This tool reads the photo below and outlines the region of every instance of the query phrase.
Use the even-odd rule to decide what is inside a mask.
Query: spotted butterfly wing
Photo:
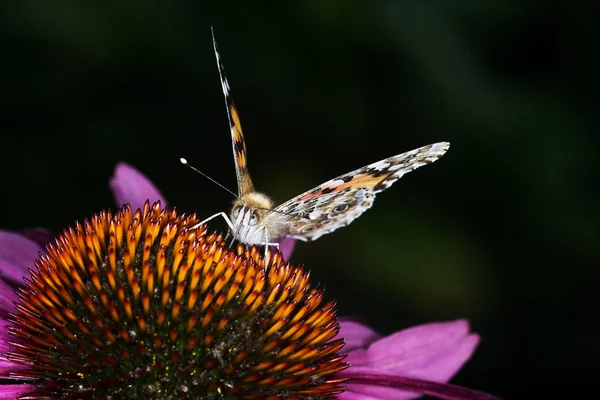
[[[240,197],[244,195],[255,191],[254,186],[250,177],[247,165],[247,154],[245,141],[238,113],[233,100],[229,84],[225,74],[225,70],[223,65],[214,34],[214,30],[211,28],[213,44],[217,64],[221,83],[226,105],[228,118],[232,139],[232,143],[238,188],[238,194]]]
[[[265,225],[281,225],[280,231],[286,231],[288,236],[305,241],[312,241],[339,228],[347,225],[372,206],[376,194],[388,188],[405,174],[425,165],[432,163],[445,154],[449,147],[449,142],[439,142],[379,161],[335,178],[284,203],[277,207],[265,217]]]
[[[213,32],[213,44],[229,121],[238,187],[238,197],[233,203],[230,220],[222,213],[216,214],[203,222],[220,215],[225,217],[235,238],[246,244],[264,244],[267,248],[273,240],[288,236],[307,241],[314,240],[324,235],[350,223],[371,206],[376,193],[386,189],[406,173],[436,160],[444,154],[449,147],[449,143],[440,142],[401,154],[369,165],[331,180],[274,208],[271,200],[263,194],[255,191],[248,171],[246,146],[238,114],[230,92],[230,88]]]

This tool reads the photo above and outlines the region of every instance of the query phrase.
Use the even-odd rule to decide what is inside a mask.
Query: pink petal
[[[346,392],[337,396],[342,400],[406,400],[421,397],[421,394],[412,393],[389,388],[363,385],[347,385]]]
[[[12,290],[13,287],[17,287],[23,284],[23,277],[29,276],[29,272],[26,269],[19,265],[0,260],[0,280],[9,285],[8,287]],[[33,268],[33,263],[31,265]],[[0,309],[2,308],[0,305]]]
[[[349,353],[357,349],[366,347],[380,337],[375,331],[368,327],[355,321],[345,320],[341,317],[340,322],[340,331],[336,338],[344,338],[346,343],[343,349],[344,352]]]
[[[397,399],[394,397],[376,397],[368,396],[364,394],[350,392],[350,390],[338,395],[338,399],[343,400],[384,400]],[[401,397],[397,400],[401,400],[408,397]],[[416,398],[417,396],[412,395]]]
[[[469,359],[478,343],[479,338],[475,335],[471,335],[458,346],[441,353],[436,356],[429,359],[423,359],[418,363],[414,363],[409,369],[407,365],[403,370],[389,371],[384,371],[391,374],[417,378],[439,382],[447,382],[460,368]],[[385,387],[365,385],[355,385],[348,383],[347,390],[354,393],[366,394],[372,396],[380,396],[383,398],[389,398],[398,399],[415,397],[414,393],[405,392]],[[383,371],[375,366],[371,367],[360,367],[350,366],[349,373],[358,375],[367,374],[379,374]],[[341,375],[346,376],[343,372]]]
[[[279,249],[283,256],[283,259],[287,261],[291,256],[292,253],[295,246],[296,240],[292,238],[288,237],[286,237],[279,240]]]
[[[4,378],[5,379],[10,378],[10,373],[24,368],[23,364],[20,364],[7,360],[4,355],[9,351],[14,348],[7,342],[15,338],[8,335],[7,326],[13,325],[4,319],[0,319],[0,379]],[[3,393],[2,391],[5,387],[4,385],[0,385],[0,400]]]
[[[0,318],[0,361],[5,362],[8,361],[4,358],[4,354],[12,349],[11,345],[8,342],[11,338],[7,331],[7,327],[13,325],[5,319]]]
[[[28,228],[20,230],[18,233],[24,236],[38,244],[43,250],[46,245],[52,241],[56,236],[55,234],[42,227],[36,227],[34,228]]]
[[[22,235],[16,233],[4,231],[0,231],[0,276],[6,277],[10,280],[19,284],[22,283],[22,277],[28,274],[28,268],[34,268],[34,260],[38,257],[38,253],[43,250],[38,244]]]
[[[410,399],[426,395],[441,399],[450,400],[464,399],[479,400],[500,400],[498,397],[482,392],[450,384],[437,382],[415,378],[408,378],[399,376],[383,375],[377,374],[373,375],[367,374],[360,374],[350,379],[355,382],[352,389],[340,396],[343,400],[367,398],[365,399]],[[370,392],[369,389],[377,389],[375,385],[369,382],[377,382],[382,387],[399,389],[392,389],[380,390],[375,393]],[[364,393],[359,393],[353,389],[357,387],[362,387]]]
[[[13,400],[26,393],[34,391],[37,387],[35,385],[25,384],[15,384],[11,385],[0,385],[0,400]]]
[[[119,162],[115,168],[114,174],[109,183],[118,206],[129,203],[133,210],[143,207],[146,200],[149,200],[150,204],[160,200],[163,207],[167,204],[162,195],[149,179],[136,169],[127,163]]]
[[[1,359],[0,360],[0,379],[5,379],[9,378],[10,373],[23,368],[23,365],[9,361],[3,358]],[[4,386],[0,384],[0,391],[1,393],[1,388]]]
[[[375,342],[368,349],[362,350],[368,352],[368,359],[364,365],[376,366],[385,369],[397,367],[399,362],[403,364],[419,358],[428,357],[455,345],[469,335],[469,326],[467,321],[461,320],[452,322],[424,324],[406,329],[385,337]],[[352,360],[352,354],[349,354],[349,361],[355,365],[357,364],[356,360]]]
[[[14,310],[14,304],[18,299],[13,287],[4,282],[5,281],[0,280],[0,316],[6,316],[10,312]],[[0,332],[3,332],[3,326],[0,326]]]
[[[346,361],[353,365],[340,376],[359,376],[363,374],[386,374],[442,382],[448,381],[471,356],[479,341],[479,336],[475,334],[470,334],[468,323],[463,320],[453,322],[428,324],[410,328],[381,339],[375,342],[369,347],[365,349],[357,349],[349,352]],[[347,384],[348,392],[385,399],[406,399],[416,397],[413,393],[405,392],[390,388],[360,384]]]

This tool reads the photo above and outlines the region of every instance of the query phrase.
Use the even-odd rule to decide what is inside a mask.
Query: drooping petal
[[[352,364],[351,368],[340,374],[351,378],[347,386],[348,393],[370,396],[376,399],[410,399],[418,396],[413,393],[401,391],[386,386],[363,384],[352,384],[352,376],[357,376],[385,374],[393,376],[422,379],[427,381],[444,382],[448,381],[470,357],[478,344],[479,339],[478,335],[469,333],[468,321],[460,320],[452,322],[427,324],[406,329],[376,341],[364,348],[357,348],[348,352],[348,356],[346,360]]]
[[[279,249],[281,252],[283,256],[284,260],[289,260],[295,246],[296,240],[287,236],[279,241]]]
[[[7,342],[10,338],[10,337],[6,328],[12,324],[5,319],[0,317],[0,361],[5,362],[4,354],[12,348]]]
[[[14,302],[18,300],[18,297],[15,292],[13,287],[9,285],[2,280],[0,280],[0,317],[6,317],[14,308]],[[3,331],[0,325],[0,331],[4,332]],[[23,277],[21,275],[21,283]]]
[[[23,229],[18,232],[22,235],[35,242],[39,246],[43,249],[48,243],[52,241],[56,236],[55,234],[42,227],[36,227],[34,228],[29,228]]]
[[[500,400],[498,397],[478,391],[450,384],[436,382],[414,378],[410,378],[399,376],[376,374],[357,374],[351,378],[353,382],[356,382],[351,389],[338,397],[343,400],[386,400],[409,399],[427,395],[446,400]],[[355,391],[362,386],[362,392]]]
[[[426,324],[409,328],[383,338],[371,344],[368,348],[361,351],[369,354],[365,360],[361,356],[360,364],[356,357],[356,352],[349,354],[348,360],[355,366],[376,366],[382,371],[414,371],[414,367],[429,366],[431,362],[447,354],[456,352],[463,354],[465,347],[468,353],[467,359],[479,340],[477,335],[469,333],[468,321],[460,320],[452,322]]]
[[[39,245],[32,240],[22,235],[17,233],[0,230],[0,260],[4,260],[19,265],[31,265],[33,261],[38,257],[38,253],[43,250]]]
[[[166,204],[164,197],[148,178],[132,166],[123,162],[119,162],[115,168],[114,174],[109,183],[118,206],[129,203],[134,211],[142,207],[147,199],[151,204],[159,200],[164,208]]]
[[[22,277],[26,275],[29,268],[34,267],[34,260],[38,257],[38,253],[43,250],[38,244],[24,236],[17,233],[9,232],[0,230],[0,276],[10,281],[18,284],[22,284]]]
[[[0,400],[13,400],[18,398],[22,395],[33,391],[36,387],[35,385],[23,384],[14,384],[10,385],[0,385]]]
[[[23,278],[26,274],[26,270],[23,266],[1,260],[0,261],[0,280],[6,283],[8,283],[7,287],[12,291],[14,291],[14,288],[20,286],[23,282]],[[33,261],[30,266],[33,267]]]
[[[389,398],[373,397],[358,393],[354,393],[349,391],[347,391],[339,395],[338,395],[338,399],[343,400],[388,400],[392,398]]]
[[[0,379],[11,379],[11,373],[17,372],[25,367],[23,365],[8,360],[5,356],[6,353],[15,349],[7,342],[16,339],[8,334],[8,327],[12,325],[7,320],[0,318]],[[0,387],[0,400],[3,399],[4,390],[6,387],[3,383]],[[22,389],[24,385],[7,385],[10,386],[14,386]],[[18,397],[13,397],[10,399],[15,399]],[[30,386],[28,390],[33,389]]]
[[[338,334],[338,338],[344,338],[346,343],[344,349],[344,351],[349,353],[356,349],[365,348],[376,340],[380,338],[380,337],[377,333],[367,326],[355,321],[347,320],[340,318],[340,331]]]

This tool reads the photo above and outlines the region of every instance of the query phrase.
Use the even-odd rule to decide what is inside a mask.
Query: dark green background
[[[115,163],[123,159],[145,172],[179,210],[207,216],[229,208],[230,195],[178,164],[181,155],[226,186],[236,187],[225,111],[208,28],[213,24],[247,138],[250,168],[257,186],[280,202],[333,177],[382,158],[445,139],[453,146],[439,162],[410,174],[377,198],[374,207],[350,226],[311,243],[298,245],[294,260],[307,266],[338,302],[341,315],[359,316],[384,334],[426,321],[468,318],[483,339],[478,352],[453,382],[510,398],[537,397],[560,393],[570,397],[591,385],[592,369],[598,371],[599,351],[598,188],[597,12],[582,3],[551,1],[323,1],[225,4],[208,9],[198,1],[3,2],[0,13],[1,185],[0,228],[9,229],[43,225],[55,231],[114,203],[107,185]]]

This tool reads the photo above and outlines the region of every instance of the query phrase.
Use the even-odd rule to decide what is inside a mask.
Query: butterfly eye
[[[257,211],[252,211],[250,216],[249,225],[256,225],[258,222],[258,216],[256,212]]]
[[[231,214],[233,219],[237,219],[239,215],[242,208],[241,206],[235,206],[232,210]]]

